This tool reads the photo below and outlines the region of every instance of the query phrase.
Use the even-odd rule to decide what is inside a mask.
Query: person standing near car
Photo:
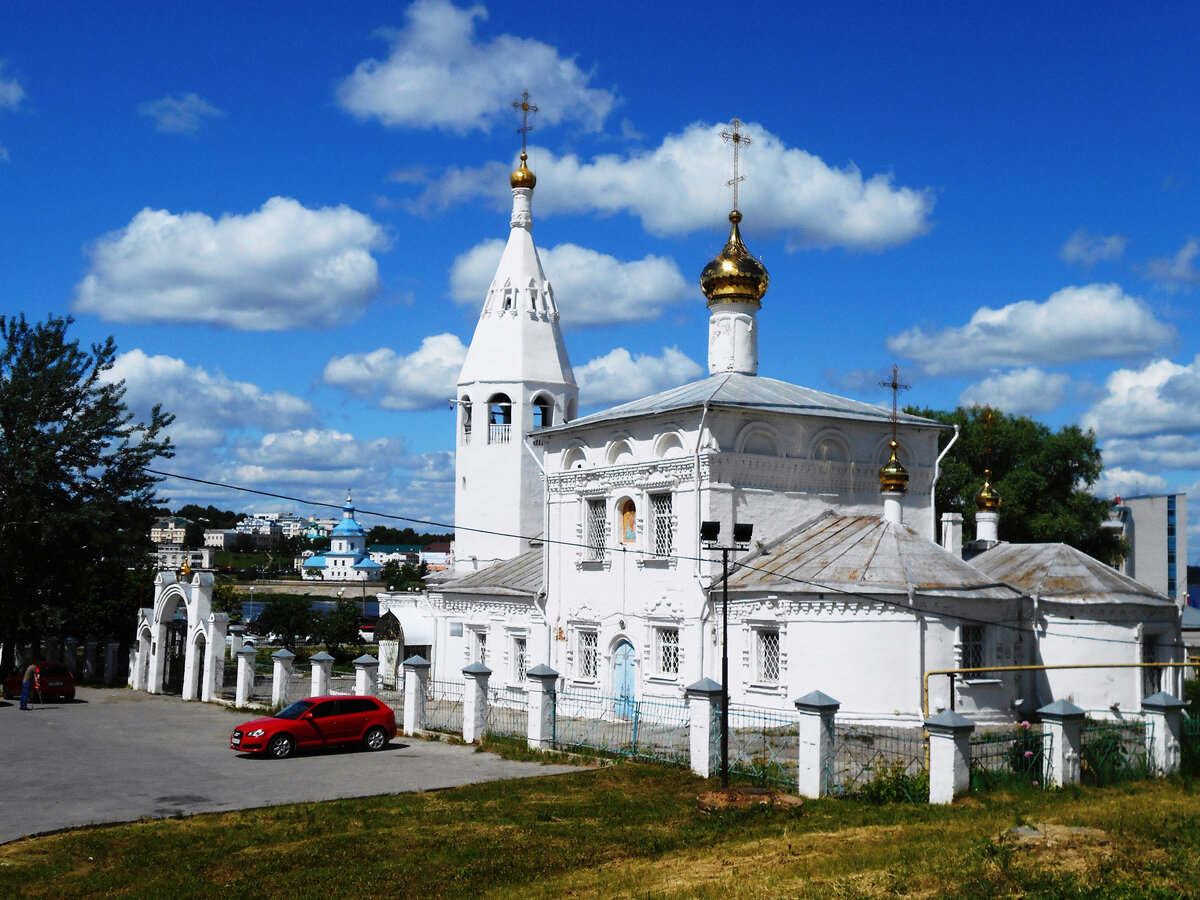
[[[37,665],[31,663],[25,671],[22,682],[22,687],[20,705],[20,710],[28,710],[28,698],[36,682],[37,674]]]

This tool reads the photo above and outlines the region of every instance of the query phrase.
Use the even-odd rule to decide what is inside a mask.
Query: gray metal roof
[[[971,564],[988,577],[995,578],[1020,589],[1030,595],[1036,594],[1048,600],[1080,604],[1127,603],[1155,606],[1174,606],[1173,602],[1159,593],[1075,548],[1059,543],[1007,544],[1001,543],[971,560]]]
[[[662,414],[678,410],[702,407],[706,401],[714,408],[740,409],[886,422],[890,421],[890,409],[769,378],[735,373],[724,373],[674,388],[579,418],[567,424],[544,430],[561,430],[630,418]],[[929,419],[900,413],[897,420],[902,424],[946,427]]]
[[[509,560],[504,561],[439,586],[436,590],[446,593],[460,593],[511,596],[534,596],[543,590],[543,547],[539,546]]]
[[[839,516],[827,513],[798,527],[770,545],[737,561],[740,567],[730,579],[730,590],[810,593],[907,594],[910,588],[923,596],[942,596],[984,600],[1009,600],[1021,596],[1017,590],[988,578],[963,561],[904,525],[896,525],[874,516]]]

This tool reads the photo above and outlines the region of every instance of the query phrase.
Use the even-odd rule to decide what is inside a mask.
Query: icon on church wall
[[[632,500],[626,499],[621,506],[622,536],[621,540],[625,543],[635,542],[636,538],[636,507]]]

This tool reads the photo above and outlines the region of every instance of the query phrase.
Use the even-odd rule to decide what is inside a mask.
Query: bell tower
[[[554,291],[544,272],[532,236],[531,201],[537,178],[527,165],[526,133],[530,130],[529,115],[537,111],[526,93],[512,105],[522,113],[520,166],[510,175],[513,202],[509,237],[487,295],[458,381],[455,483],[455,572],[463,574],[518,555],[529,548],[529,539],[543,534],[544,486],[540,465],[542,449],[536,430],[565,422],[576,416],[578,390],[563,341]]]

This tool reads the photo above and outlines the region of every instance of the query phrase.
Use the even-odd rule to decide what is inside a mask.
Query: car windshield
[[[60,664],[52,664],[44,664],[39,667],[40,674],[49,677],[64,677],[69,674],[69,670],[64,666]]]
[[[274,715],[274,717],[284,719],[299,719],[303,714],[314,706],[313,702],[305,700],[296,701]]]

